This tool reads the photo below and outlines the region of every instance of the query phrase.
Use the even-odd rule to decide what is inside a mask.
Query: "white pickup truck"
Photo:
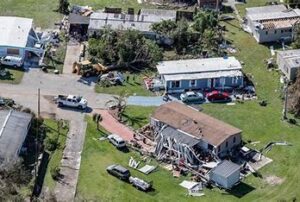
[[[56,102],[57,102],[59,107],[65,107],[63,106],[76,108],[80,109],[84,109],[86,108],[88,103],[86,99],[85,99],[80,96],[68,95],[69,96],[62,95],[58,95],[57,99],[56,97]]]

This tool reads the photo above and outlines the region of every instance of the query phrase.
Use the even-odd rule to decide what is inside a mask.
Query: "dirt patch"
[[[56,119],[56,114],[54,113],[42,112],[40,113],[41,117],[48,119]]]
[[[272,186],[279,185],[283,183],[284,181],[284,179],[276,176],[267,176],[269,177],[265,177],[264,180],[266,183]]]
[[[42,96],[42,97],[51,103],[55,104],[55,96],[45,95]]]

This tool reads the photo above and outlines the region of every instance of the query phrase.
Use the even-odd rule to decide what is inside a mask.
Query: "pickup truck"
[[[86,99],[85,99],[80,96],[68,95],[69,96],[62,95],[58,95],[58,97],[56,99],[56,104],[57,102],[59,107],[65,107],[63,106],[70,107],[81,109],[85,109],[86,108],[88,103]]]

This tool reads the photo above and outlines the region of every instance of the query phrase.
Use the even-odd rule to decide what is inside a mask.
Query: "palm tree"
[[[107,105],[110,109],[115,110],[116,110],[117,114],[117,117],[119,121],[122,119],[122,116],[125,109],[127,105],[126,100],[126,95],[124,91],[118,96],[112,96],[112,99],[107,102],[106,103],[106,107]]]

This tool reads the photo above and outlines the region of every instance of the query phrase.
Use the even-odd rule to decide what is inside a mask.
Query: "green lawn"
[[[150,91],[148,91],[145,87],[143,80],[143,75],[141,74],[135,74],[125,73],[124,75],[125,79],[127,80],[126,77],[129,76],[129,80],[127,81],[125,81],[123,85],[121,86],[117,85],[119,86],[101,87],[103,86],[97,85],[95,87],[95,91],[98,93],[104,93],[111,94],[120,95],[125,93],[127,97],[128,96],[134,95],[145,96],[150,96],[155,94]]]
[[[127,106],[124,112],[123,117],[123,118],[129,126],[135,129],[138,129],[145,125],[149,123],[149,120],[151,115],[155,108],[156,107],[147,107],[131,106]]]
[[[15,16],[33,18],[35,25],[44,28],[54,27],[54,22],[59,22],[62,17],[63,16],[54,11],[57,10],[58,0],[0,0],[0,16],[3,15]],[[106,6],[123,7],[121,8],[127,9],[128,7],[132,7],[136,9],[143,7],[137,3],[137,0],[84,0],[86,1],[78,0],[70,0],[71,5],[77,4],[82,5],[87,5],[91,6],[96,10],[104,8]]]
[[[1,77],[0,75],[0,83],[6,83],[15,84],[19,84],[22,80],[24,73],[24,71],[13,68],[9,68],[5,67],[8,71],[9,72],[5,77]]]
[[[244,140],[260,141],[261,143],[257,145],[258,149],[262,148],[265,144],[271,141],[287,141],[293,143],[293,147],[282,147],[278,146],[273,148],[267,155],[275,161],[261,170],[263,176],[275,175],[284,179],[284,183],[276,186],[271,186],[264,183],[262,179],[251,176],[244,181],[254,187],[255,190],[242,198],[246,201],[290,201],[296,196],[299,200],[300,194],[300,183],[299,185],[300,175],[298,169],[300,166],[300,161],[298,157],[300,149],[300,145],[298,143],[300,140],[299,126],[293,126],[281,121],[282,101],[280,98],[281,86],[279,80],[279,73],[275,72],[269,72],[266,67],[264,60],[270,57],[270,52],[267,46],[257,44],[253,37],[237,28],[238,24],[236,21],[232,21],[231,24],[226,24],[228,31],[227,36],[239,50],[235,57],[245,62],[244,72],[252,75],[256,86],[259,99],[266,99],[269,103],[267,107],[261,107],[257,101],[246,102],[243,104],[238,104],[234,106],[230,106],[218,104],[214,105],[203,105],[204,111],[231,124],[242,129]]]
[[[60,166],[60,162],[62,158],[66,140],[67,136],[68,128],[63,128],[59,135],[57,129],[58,129],[57,122],[57,121],[50,119],[46,119],[44,123],[44,125],[48,128],[47,131],[46,136],[49,138],[58,138],[58,142],[59,146],[58,147],[55,151],[51,152],[50,153],[49,161],[45,178],[44,182],[44,186],[48,187],[51,190],[55,189],[54,188],[56,183],[53,179],[50,172],[51,168],[59,167]]]

